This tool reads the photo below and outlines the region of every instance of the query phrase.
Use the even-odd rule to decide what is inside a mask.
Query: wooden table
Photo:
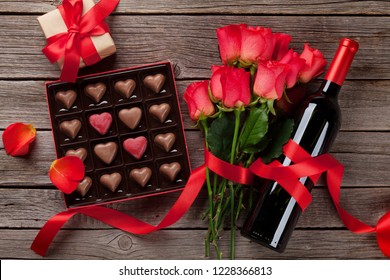
[[[339,99],[343,116],[342,128],[331,152],[345,167],[341,200],[342,205],[355,216],[371,225],[375,225],[380,216],[390,209],[390,50],[390,3],[386,1],[335,1],[331,0],[295,1],[247,0],[243,1],[177,0],[152,0],[148,1],[122,0],[115,12],[108,20],[118,50],[116,55],[81,72],[92,73],[170,59],[174,63],[180,98],[189,82],[209,78],[211,65],[220,63],[215,28],[232,23],[242,23],[272,27],[274,31],[289,33],[293,36],[292,47],[301,52],[304,41],[322,50],[328,60],[332,58],[340,38],[346,36],[357,39],[361,45]],[[64,209],[62,194],[50,184],[47,172],[55,155],[45,97],[44,82],[60,77],[57,65],[51,65],[41,53],[45,40],[36,17],[53,9],[60,1],[37,0],[21,1],[0,1],[0,134],[13,122],[32,123],[38,130],[38,135],[32,154],[26,158],[15,158],[7,156],[0,142],[0,258],[34,259],[41,258],[28,248],[40,228],[51,216]],[[207,204],[206,193],[202,192],[189,212],[174,226],[146,236],[133,236],[83,216],[74,217],[58,235],[48,252],[47,258],[60,259],[204,259],[204,239],[207,224],[199,219]],[[313,203],[301,218],[285,253],[279,254],[253,243],[237,234],[236,257],[242,259],[379,259],[384,257],[377,246],[374,234],[356,235],[348,231],[340,221],[323,183],[313,190]],[[156,225],[178,196],[177,193],[118,204],[113,207]],[[186,106],[181,97],[181,103],[192,167],[202,164],[202,136],[190,120]],[[223,252],[228,256],[228,231],[221,240]]]

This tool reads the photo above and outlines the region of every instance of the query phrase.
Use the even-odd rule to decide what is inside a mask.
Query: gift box
[[[172,65],[169,61],[155,64],[124,69],[80,77],[73,83],[57,81],[46,83],[47,99],[57,158],[68,156],[77,156],[83,161],[85,168],[85,177],[74,192],[64,195],[67,208],[73,208],[110,203],[181,190],[186,184],[191,171]]]
[[[104,22],[104,18],[101,14],[109,15],[109,11],[100,11],[100,5],[95,5],[94,0],[80,0],[80,5],[82,2],[82,11],[79,19],[71,16],[76,14],[77,6],[69,7],[65,8],[65,3],[54,10],[43,15],[38,18],[39,23],[49,44],[42,50],[51,62],[57,62],[61,70],[64,67],[65,59],[69,59],[66,55],[65,50],[65,46],[72,34],[78,34],[80,40],[79,45],[75,42],[75,50],[79,52],[80,60],[78,64],[78,68],[93,64],[115,53],[116,49],[114,42],[109,32],[108,27]],[[71,78],[61,78],[61,80],[73,81],[77,74],[77,70],[72,69],[73,73]],[[91,27],[83,29],[84,23],[88,21],[96,21]],[[112,1],[110,5],[110,9],[114,9],[118,1]],[[93,8],[98,11],[90,12]],[[102,1],[107,3],[107,0]]]

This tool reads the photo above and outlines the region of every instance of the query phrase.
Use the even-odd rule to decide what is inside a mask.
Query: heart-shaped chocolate
[[[123,97],[127,99],[131,96],[136,86],[136,82],[132,79],[126,79],[128,80],[121,81],[117,81],[114,86],[115,90]]]
[[[144,187],[150,179],[152,174],[152,173],[151,169],[147,167],[142,167],[144,168],[130,170],[132,171],[130,173],[130,178],[131,178],[137,182],[140,186]]]
[[[166,178],[172,182],[176,180],[176,178],[181,170],[181,165],[177,162],[174,162],[170,163],[162,164],[159,169],[160,174],[164,175]]]
[[[80,195],[84,197],[88,192],[92,185],[92,179],[90,177],[86,176],[78,185],[76,190],[80,193]]]
[[[75,150],[68,150],[65,154],[65,156],[75,156],[79,158],[83,161],[86,159],[87,155],[87,150],[84,148],[79,148]]]
[[[135,138],[130,138],[126,139],[123,143],[123,147],[128,153],[134,157],[134,158],[139,159],[143,156],[146,150],[147,146],[147,140],[144,136],[140,136]]]
[[[150,75],[145,77],[143,81],[146,86],[150,89],[156,93],[159,93],[163,86],[164,86],[166,78],[163,74],[158,74],[154,75]]]
[[[174,133],[167,133],[165,134],[159,134],[155,136],[154,141],[157,145],[165,151],[168,152],[170,151],[176,140],[176,137]]]
[[[95,84],[90,84],[86,86],[84,90],[87,96],[91,98],[95,103],[99,103],[106,91],[106,86],[104,83],[100,82]]]
[[[117,153],[118,147],[116,143],[114,142],[107,142],[109,143],[101,144],[97,144],[94,148],[94,152],[98,158],[102,160],[103,162],[110,165],[115,158]]]
[[[98,114],[94,114],[89,117],[89,122],[94,129],[100,134],[103,135],[107,133],[112,123],[112,117],[110,113],[104,112],[105,113]]]
[[[128,109],[124,109],[120,110],[118,114],[119,118],[125,125],[131,129],[135,129],[139,124],[141,120],[142,115],[142,111],[141,109],[137,107],[135,107]]]
[[[77,98],[77,93],[73,90],[69,90],[65,91],[60,91],[55,94],[55,99],[58,103],[62,104],[65,108],[69,110],[72,106]]]
[[[60,123],[59,127],[60,131],[64,133],[66,135],[72,140],[77,136],[80,130],[82,125],[79,119],[74,119],[69,121],[64,121]]]
[[[160,103],[162,104],[157,104],[153,105],[149,108],[149,112],[154,118],[158,120],[162,123],[164,123],[170,112],[171,108],[171,106],[167,103]]]
[[[115,191],[121,182],[122,181],[122,177],[120,173],[116,172],[115,172],[111,174],[105,174],[100,177],[100,182],[101,184],[112,192],[116,192]]]

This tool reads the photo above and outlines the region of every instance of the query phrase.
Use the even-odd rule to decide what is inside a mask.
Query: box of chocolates
[[[46,83],[47,98],[56,151],[58,158],[68,155],[77,156],[84,162],[86,172],[84,178],[73,193],[65,195],[66,206],[70,208],[107,203],[180,190],[184,187],[190,174],[190,166],[172,66],[168,61],[156,64],[91,75],[78,78],[75,83],[53,82]]]

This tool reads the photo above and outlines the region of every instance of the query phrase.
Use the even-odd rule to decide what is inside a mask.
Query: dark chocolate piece
[[[112,192],[115,192],[117,188],[121,182],[122,181],[122,177],[120,173],[116,172],[115,172],[111,174],[105,174],[100,177],[100,181],[102,185],[103,185]]]
[[[90,84],[86,86],[84,90],[87,96],[91,98],[95,103],[99,103],[106,91],[106,86],[104,83],[100,82],[95,84]]]
[[[130,173],[130,178],[131,178],[137,182],[141,187],[144,187],[150,179],[152,174],[152,173],[151,169],[147,167],[142,167],[144,168],[130,170],[132,171]]]
[[[80,195],[84,197],[88,192],[92,185],[92,179],[90,177],[86,176],[78,185],[76,191],[80,193]]]
[[[117,81],[114,86],[115,90],[123,97],[127,99],[131,96],[136,86],[136,82],[132,79],[128,79],[124,81]]]
[[[118,147],[116,143],[114,142],[107,142],[109,143],[101,144],[97,144],[94,148],[94,152],[98,158],[102,160],[103,162],[110,165],[115,158],[117,153]]]
[[[169,104],[167,103],[160,103],[162,104],[157,104],[150,106],[149,111],[149,112],[154,118],[158,120],[162,123],[164,123],[170,112],[171,108]]]
[[[150,75],[144,78],[143,82],[148,88],[152,90],[156,93],[159,93],[164,85],[165,83],[166,77],[162,74],[158,74],[154,75]]]
[[[75,156],[79,158],[83,161],[85,161],[85,160],[87,156],[87,150],[84,148],[79,148],[75,150],[68,150],[65,154],[65,156]]]
[[[60,91],[55,94],[55,99],[58,103],[62,104],[65,108],[69,110],[73,105],[75,101],[77,98],[77,93],[73,90],[68,90],[66,91]]]
[[[181,165],[177,162],[171,162],[173,163],[162,164],[159,169],[160,174],[165,176],[166,178],[172,182],[173,182],[177,179],[176,178],[181,170]]]
[[[59,126],[61,132],[62,132],[66,135],[72,140],[76,137],[80,130],[82,125],[80,121],[81,120],[75,119],[74,120],[66,121],[61,122]]]
[[[119,111],[118,116],[121,121],[128,127],[131,129],[135,129],[139,124],[141,120],[142,115],[142,111],[140,108],[136,107],[128,109],[123,109]]]
[[[174,133],[167,133],[165,134],[159,134],[155,136],[154,141],[157,145],[165,151],[168,152],[170,151],[176,140],[176,137]]]

